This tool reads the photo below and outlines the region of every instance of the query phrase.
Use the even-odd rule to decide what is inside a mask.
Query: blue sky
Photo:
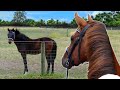
[[[39,19],[48,20],[52,18],[55,20],[57,20],[57,19],[61,21],[64,21],[69,22],[74,18],[74,14],[76,11],[30,11],[26,11],[26,17],[29,19],[34,19],[36,21],[41,20]],[[16,11],[0,11],[0,19],[10,21],[13,19],[14,13]],[[101,11],[78,11],[76,12],[78,12],[79,16],[84,17],[86,18],[88,14],[95,16],[97,14],[103,12]]]

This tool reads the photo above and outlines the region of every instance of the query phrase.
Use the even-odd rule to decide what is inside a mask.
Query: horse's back
[[[111,74],[107,74],[102,76],[98,79],[120,79],[120,77],[117,75]]]

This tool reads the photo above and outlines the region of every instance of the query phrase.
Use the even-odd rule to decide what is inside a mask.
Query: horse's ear
[[[75,20],[78,26],[79,27],[83,27],[87,25],[87,23],[83,18],[79,17],[77,11],[75,14]]]
[[[10,31],[9,27],[8,30],[9,31]]]
[[[16,32],[18,35],[20,33],[19,30],[16,29],[15,33]]]
[[[14,28],[13,27],[12,31],[15,32]]]
[[[17,31],[17,27],[15,30]]]
[[[88,21],[90,22],[94,21],[88,13]]]

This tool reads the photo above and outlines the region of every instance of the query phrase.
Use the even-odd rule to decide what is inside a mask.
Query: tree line
[[[42,19],[41,19],[38,21],[36,21],[32,19],[27,19],[26,14],[26,12],[24,11],[16,11],[15,13],[14,11],[14,16],[12,20],[11,21],[7,21],[0,19],[0,26],[28,26],[35,27],[33,26],[40,27],[52,27],[63,28],[67,28],[65,27],[70,28],[68,27],[72,28],[77,27],[74,17],[69,23],[64,21],[54,20],[52,17],[51,19],[46,21]],[[120,26],[120,11],[111,11],[109,12],[98,13],[96,16],[92,17],[94,16],[91,17],[95,20],[96,20],[100,21],[106,24],[106,26],[112,26],[116,27]],[[84,19],[88,20],[85,18],[84,18]]]
[[[119,27],[120,25],[120,11],[112,11],[108,12],[105,12],[97,14],[93,19],[100,21],[106,24],[106,26]]]

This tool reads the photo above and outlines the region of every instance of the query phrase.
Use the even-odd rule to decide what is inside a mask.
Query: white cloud
[[[69,22],[69,20],[65,18],[62,18],[58,20],[62,21]]]
[[[94,11],[90,14],[94,17],[98,14],[100,13],[107,12],[107,13],[111,11]]]
[[[94,17],[98,14],[104,12],[102,11],[93,11],[91,15]]]
[[[36,21],[38,20],[36,18],[31,16],[27,16],[27,19],[32,19]]]

